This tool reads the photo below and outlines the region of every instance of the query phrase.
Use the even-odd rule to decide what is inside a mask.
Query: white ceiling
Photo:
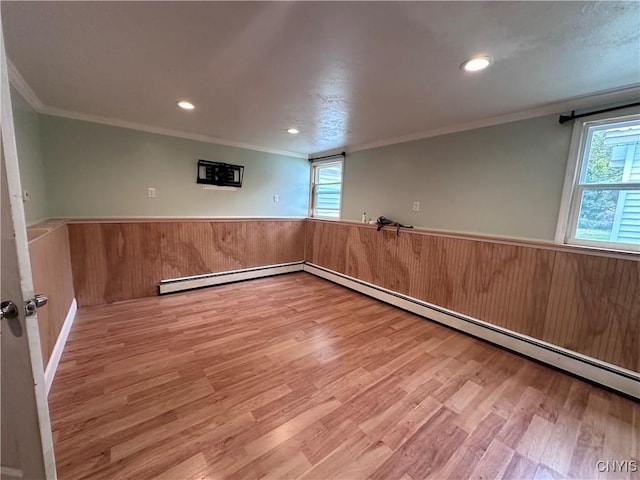
[[[216,2],[193,3],[187,2],[2,2],[2,14],[8,57],[47,111],[75,115],[82,114],[256,146],[306,154],[440,131],[599,92],[623,89],[622,96],[636,95],[626,88],[640,85],[640,2]],[[458,66],[466,59],[481,52],[496,59],[492,68],[475,74],[463,73]],[[197,107],[191,113],[177,109],[176,100],[189,98]],[[292,125],[302,130],[296,137],[285,132]]]

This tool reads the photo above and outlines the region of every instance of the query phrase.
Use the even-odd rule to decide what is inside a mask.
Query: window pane
[[[337,210],[330,210],[317,208],[315,209],[314,210],[314,216],[324,217],[335,218],[339,218],[339,211]]]
[[[340,207],[342,171],[343,166],[341,162],[339,163],[332,163],[314,166],[314,189],[312,215],[314,216],[340,219]]]
[[[322,208],[339,209],[340,205],[341,184],[329,184],[327,185],[316,185],[316,198],[315,207]]]
[[[327,183],[341,183],[342,168],[342,164],[331,164],[333,165],[322,166],[318,166],[316,170],[316,184]]]
[[[577,228],[575,237],[578,239],[633,244],[640,244],[640,189],[617,190],[607,189],[585,189],[582,196]]]
[[[619,183],[640,182],[640,121],[630,121],[606,125],[590,127],[585,155],[587,161],[586,166],[581,176],[581,184],[606,183],[610,184]]]

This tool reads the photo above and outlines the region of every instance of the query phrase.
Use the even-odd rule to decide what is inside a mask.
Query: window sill
[[[598,242],[578,241],[571,240],[559,244],[567,247],[583,249],[593,251],[612,253],[621,254],[640,255],[640,246],[630,245],[626,245],[619,247],[614,244],[610,244],[603,242]]]

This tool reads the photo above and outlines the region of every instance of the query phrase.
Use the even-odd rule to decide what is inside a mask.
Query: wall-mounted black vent
[[[211,185],[233,187],[241,187],[243,178],[244,167],[242,166],[204,160],[198,160],[197,183]]]

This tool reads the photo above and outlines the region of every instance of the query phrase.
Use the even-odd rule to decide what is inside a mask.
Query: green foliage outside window
[[[586,189],[583,194],[576,236],[579,238],[595,240],[608,240],[613,225],[619,192],[614,190],[596,190]],[[593,131],[590,147],[585,183],[616,183],[621,181],[624,167],[611,166],[610,162],[612,146],[605,145],[604,141],[606,130]]]

